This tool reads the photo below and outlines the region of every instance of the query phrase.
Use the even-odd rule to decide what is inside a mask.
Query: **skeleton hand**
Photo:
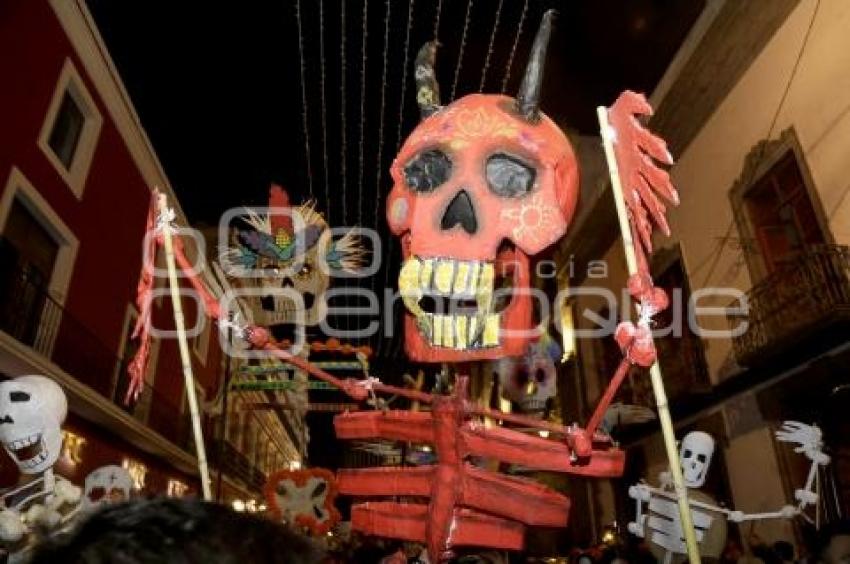
[[[668,490],[673,488],[673,481],[671,472],[668,470],[659,473],[659,487],[664,490]]]
[[[800,504],[801,508],[805,508],[809,505],[812,505],[816,503],[818,499],[818,495],[813,491],[805,489],[796,489],[795,492],[795,498]]]
[[[27,531],[26,527],[23,522],[20,514],[13,510],[5,509],[0,514],[0,540],[7,542],[16,542],[22,538]]]
[[[80,501],[82,493],[81,488],[65,480],[58,480],[54,490],[54,506],[58,507],[64,504],[74,505]]]
[[[34,504],[25,512],[25,519],[27,523],[41,526],[47,529],[54,529],[61,521],[61,514],[53,508],[52,504]]]
[[[792,518],[798,514],[799,512],[798,508],[790,505],[782,506],[781,512],[784,518]]]
[[[641,523],[635,522],[629,522],[627,526],[627,530],[632,534],[640,538],[644,538],[645,534],[645,530],[644,526],[645,524],[646,516],[642,516]]]
[[[736,523],[740,523],[744,521],[745,517],[744,513],[741,511],[735,510],[728,513],[728,517],[729,521]]]
[[[632,486],[629,488],[628,493],[629,497],[633,499],[648,502],[650,499],[651,494],[649,488],[647,484],[640,483]]]
[[[821,451],[823,445],[822,440],[822,431],[815,425],[809,425],[795,421],[784,421],[779,431],[776,432],[776,437],[778,441],[798,444],[794,451],[798,453],[802,453],[809,459],[818,464],[823,465],[829,463],[829,457]]]

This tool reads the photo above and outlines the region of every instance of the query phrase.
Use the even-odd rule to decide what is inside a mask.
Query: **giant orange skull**
[[[386,208],[390,229],[401,238],[404,262],[399,277],[399,287],[407,309],[405,324],[407,353],[414,361],[445,362],[492,359],[523,354],[532,331],[529,259],[564,235],[576,204],[578,188],[578,166],[570,143],[555,123],[537,110],[545,52],[551,25],[551,14],[547,14],[537,35],[521,90],[516,99],[501,95],[472,94],[440,108],[433,68],[435,49],[431,43],[421,49],[416,64],[418,98],[424,119],[407,139],[392,166],[393,187]]]

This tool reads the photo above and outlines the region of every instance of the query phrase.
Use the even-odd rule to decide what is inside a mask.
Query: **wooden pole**
[[[674,486],[689,559],[692,564],[699,564],[701,560],[691,515],[687,493],[682,474],[672,421],[659,363],[656,359],[649,371],[651,383],[655,398],[666,452]],[[638,273],[638,264],[632,232],[623,195],[621,181],[618,169],[608,117],[608,108],[600,106],[597,111],[606,158],[608,166],[629,275]]]
[[[169,211],[165,194],[159,193],[158,198],[158,205],[161,221],[163,244],[165,251],[174,318],[185,386],[190,410],[203,497],[206,502],[212,499],[208,465],[200,418],[189,349],[185,328],[185,324],[175,261],[171,229],[168,219]]]

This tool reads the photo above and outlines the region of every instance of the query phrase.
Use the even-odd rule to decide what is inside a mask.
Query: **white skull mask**
[[[0,383],[0,442],[18,466],[21,472],[28,474],[38,474],[53,466],[60,455],[62,443],[61,425],[64,421],[67,414],[67,401],[64,393],[60,386],[45,376],[21,376],[20,377]]]
[[[715,447],[715,442],[712,436],[704,432],[694,431],[687,434],[682,441],[680,452],[680,462],[685,483],[688,488],[699,488],[704,485]]]
[[[129,500],[133,483],[129,472],[124,468],[114,465],[108,465],[99,468],[90,473],[85,479],[83,505],[87,509],[92,509],[100,506]]]
[[[321,214],[315,210],[313,201],[297,206],[290,205],[289,197],[281,186],[273,185],[269,193],[269,205],[265,212],[246,210],[247,215],[243,219],[249,229],[236,229],[230,247],[225,247],[222,261],[229,273],[247,279],[261,291],[252,301],[256,323],[266,326],[315,326],[326,316],[326,295],[332,273],[355,272],[360,266],[363,253],[358,237],[351,231],[339,237],[334,234]]]
[[[305,252],[295,264],[282,266],[278,271],[279,275],[260,278],[260,286],[268,293],[260,298],[260,306],[262,313],[257,321],[265,325],[295,324],[313,326],[321,322],[327,313],[325,294],[331,282],[324,265],[320,264],[319,248],[327,248],[327,240],[331,235],[327,232],[323,232],[321,240]]]

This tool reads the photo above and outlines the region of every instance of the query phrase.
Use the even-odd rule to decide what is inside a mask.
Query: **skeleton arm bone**
[[[627,494],[635,500],[636,506],[635,521],[628,523],[627,528],[629,532],[640,538],[645,538],[645,531],[646,517],[643,512],[644,505],[648,503],[651,496],[650,488],[646,483],[641,483],[630,487]]]
[[[779,511],[748,514],[739,511],[731,510],[715,505],[691,499],[688,500],[691,507],[697,508],[726,515],[729,520],[735,522],[779,518],[791,518],[798,514],[798,509],[792,506],[785,506]],[[661,497],[675,501],[676,499],[675,493],[656,488],[645,486],[649,493]]]

